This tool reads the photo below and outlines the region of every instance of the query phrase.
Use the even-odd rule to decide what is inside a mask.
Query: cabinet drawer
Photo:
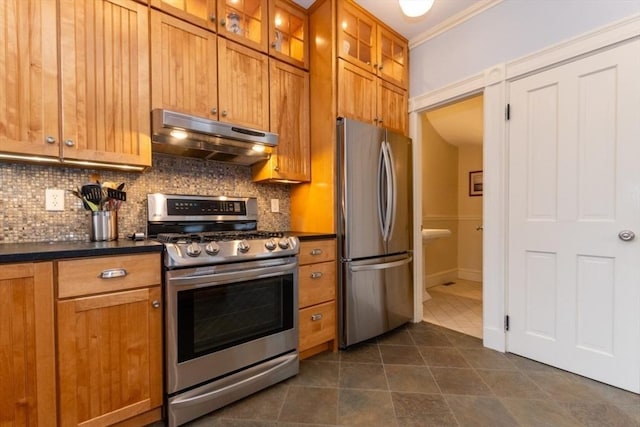
[[[336,266],[335,261],[308,265],[299,267],[299,307],[302,308],[335,299],[336,291]]]
[[[159,253],[151,254],[115,256],[67,260],[57,262],[58,270],[57,280],[58,290],[58,298],[86,295],[156,285],[161,283],[161,258]]]
[[[331,261],[335,259],[336,246],[334,238],[330,240],[326,240],[304,241],[300,243],[299,264],[302,265],[321,262]]]
[[[299,310],[299,351],[303,351],[315,346],[335,339],[336,327],[336,316],[335,302],[334,301]]]

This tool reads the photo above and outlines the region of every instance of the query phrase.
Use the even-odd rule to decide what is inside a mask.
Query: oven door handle
[[[240,268],[229,271],[217,272],[211,274],[197,275],[198,274],[172,277],[168,279],[170,284],[182,287],[185,286],[204,284],[208,286],[222,285],[246,279],[256,279],[284,274],[297,271],[297,263],[292,263],[283,265],[260,267],[247,270]]]

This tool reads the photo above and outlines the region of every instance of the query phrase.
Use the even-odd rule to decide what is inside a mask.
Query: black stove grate
[[[276,238],[283,238],[285,233],[272,231],[222,231],[220,232],[185,233],[161,233],[157,235],[156,239],[161,242],[166,243],[181,243],[202,242],[217,241],[244,240]]]

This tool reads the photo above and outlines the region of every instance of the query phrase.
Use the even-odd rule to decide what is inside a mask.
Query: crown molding
[[[485,11],[503,2],[505,0],[479,0],[469,7],[443,21],[439,24],[409,40],[409,48],[412,49],[443,33]]]

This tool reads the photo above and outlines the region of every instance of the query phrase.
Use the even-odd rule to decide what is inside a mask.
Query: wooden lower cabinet
[[[53,307],[53,268],[51,262],[0,265],[0,426],[55,426],[56,421],[54,320]]]
[[[59,420],[61,426],[81,425],[102,426],[112,425],[138,417],[141,421],[132,424],[143,425],[161,418],[162,392],[162,319],[160,276],[160,254],[146,254],[58,261],[58,292],[72,297],[57,300],[57,352],[59,403]],[[100,279],[111,288],[109,292],[92,295],[83,285],[108,270],[115,271],[120,269],[124,271],[124,276]],[[105,291],[96,286],[97,292]]]
[[[300,358],[303,359],[326,350],[337,351],[336,273],[335,248],[335,239],[322,239],[324,240],[302,241],[300,247],[299,266],[299,348]]]

